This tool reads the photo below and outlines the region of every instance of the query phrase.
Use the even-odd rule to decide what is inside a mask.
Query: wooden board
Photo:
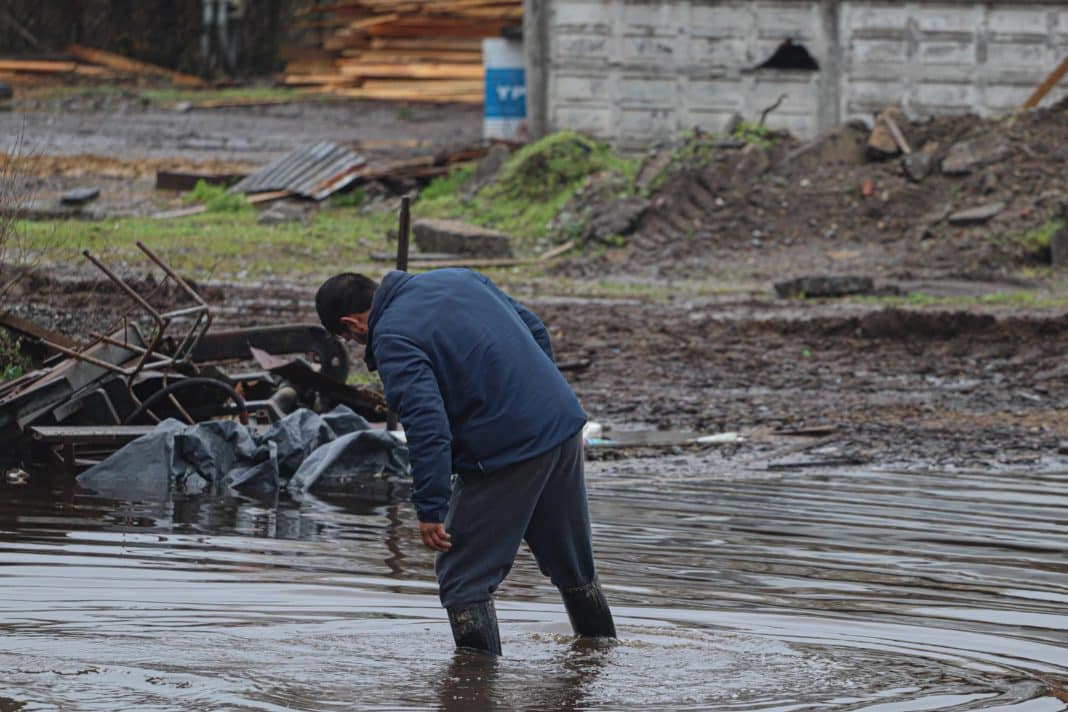
[[[78,66],[76,62],[46,61],[24,60],[0,60],[0,70],[18,72],[54,74],[75,72]]]
[[[347,48],[341,51],[342,59],[337,61],[357,60],[361,62],[394,63],[409,63],[432,62],[482,65],[482,53],[478,51],[456,50],[380,50],[361,48]]]
[[[388,63],[371,63],[347,61],[339,62],[338,68],[341,74],[347,77],[363,77],[421,79],[484,79],[484,68],[480,65],[461,64],[427,63],[408,64]]]
[[[135,74],[144,74],[162,76],[167,78],[176,85],[192,87],[207,87],[207,82],[199,78],[171,70],[160,66],[80,45],[72,44],[66,48],[66,52],[74,56],[81,61],[99,65],[117,71]]]
[[[336,96],[358,99],[393,101],[421,102],[441,104],[450,103],[481,104],[484,98],[482,93],[456,94],[434,94],[427,92],[413,92],[402,89],[389,89],[337,88],[329,92]]]

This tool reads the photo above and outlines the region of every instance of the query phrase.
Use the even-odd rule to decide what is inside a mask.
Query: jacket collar
[[[364,359],[370,372],[377,370],[377,363],[374,355],[373,346],[374,330],[383,313],[388,307],[403,286],[411,279],[412,275],[401,271],[395,270],[388,273],[381,281],[372,301],[368,322],[368,331]]]

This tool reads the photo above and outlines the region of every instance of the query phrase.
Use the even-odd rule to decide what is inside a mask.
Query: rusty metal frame
[[[139,240],[136,245],[151,261],[165,273],[166,277],[148,297],[155,295],[171,278],[197,305],[163,312],[153,307],[148,301],[88,250],[83,250],[83,255],[153,320],[155,328],[151,338],[143,347],[95,331],[89,335],[95,340],[80,350],[43,340],[46,345],[64,354],[120,374],[125,377],[129,394],[136,404],[142,404],[134,391],[134,383],[138,375],[147,370],[162,370],[165,374],[174,367],[188,362],[199,340],[209,329],[213,320],[211,309],[198,292],[194,289],[163,260]],[[127,349],[139,356],[135,365],[130,367],[108,363],[83,352],[101,342]],[[193,317],[192,323],[170,355],[157,354],[157,350],[173,320],[184,317]],[[190,420],[189,414],[172,395],[170,400],[183,416]],[[126,321],[132,310],[122,315],[124,334],[130,327]]]

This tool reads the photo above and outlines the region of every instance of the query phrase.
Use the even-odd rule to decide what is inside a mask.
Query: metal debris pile
[[[340,342],[319,325],[297,324],[212,332],[213,311],[197,291],[149,248],[139,242],[138,247],[166,276],[149,294],[141,294],[86,250],[83,255],[128,297],[132,305],[115,328],[104,333],[92,332],[88,345],[78,345],[61,336],[5,316],[3,325],[16,331],[46,354],[41,367],[0,386],[0,443],[9,443],[8,457],[26,466],[62,464],[71,474],[92,465],[169,417],[190,424],[221,418],[234,418],[252,426],[274,423],[303,406],[321,413],[341,404],[372,421],[385,421],[386,403],[378,391],[346,385],[349,357]],[[168,286],[187,297],[188,304],[165,311],[151,305],[154,297]],[[252,370],[231,373],[223,368],[244,362],[257,364]]]

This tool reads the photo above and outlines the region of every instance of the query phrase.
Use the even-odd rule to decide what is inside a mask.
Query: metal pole
[[[406,195],[401,198],[398,229],[398,240],[396,262],[396,270],[406,271],[408,266],[408,259],[410,235],[410,210],[411,200],[410,196]],[[390,409],[387,414],[387,430],[394,431],[398,429],[398,415]]]
[[[406,195],[401,198],[398,234],[398,241],[396,265],[396,269],[402,271],[406,271],[408,267],[408,262],[410,235],[410,208],[411,200],[410,196]]]

